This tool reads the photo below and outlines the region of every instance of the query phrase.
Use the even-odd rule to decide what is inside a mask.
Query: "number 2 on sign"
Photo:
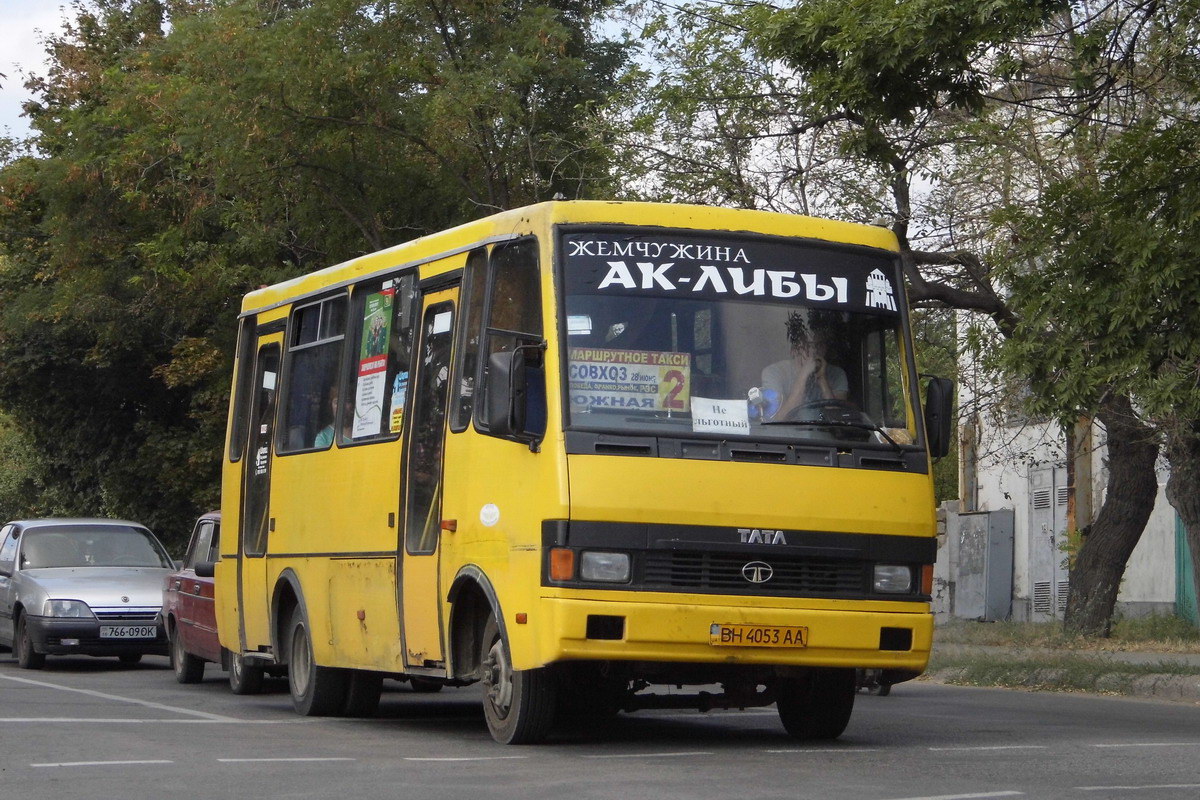
[[[674,384],[669,390],[664,400],[663,406],[667,409],[684,409],[684,404],[678,397],[685,385],[686,378],[683,372],[677,369],[673,369],[666,372],[664,376],[664,382],[674,382]]]

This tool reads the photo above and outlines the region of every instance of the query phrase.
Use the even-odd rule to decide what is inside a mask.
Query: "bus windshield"
[[[907,393],[910,374],[904,351],[897,263],[886,253],[793,240],[662,231],[608,230],[564,232],[561,241],[565,295],[567,377],[570,427],[631,435],[696,436],[832,443],[899,448],[915,443],[916,431]]]

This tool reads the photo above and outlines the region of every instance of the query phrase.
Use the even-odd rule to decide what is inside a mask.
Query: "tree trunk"
[[[1194,575],[1200,576],[1200,431],[1196,431],[1196,422],[1184,425],[1167,425],[1167,455],[1171,470],[1166,489],[1167,499],[1177,512],[1185,528],[1187,540],[1191,554]]]
[[[1127,395],[1106,400],[1096,417],[1107,430],[1108,474],[1105,499],[1078,552],[1070,578],[1070,587],[1064,625],[1069,632],[1092,636],[1108,636],[1119,588],[1128,560],[1137,544],[1153,509],[1157,493],[1155,466],[1159,448],[1154,432],[1139,421]]]

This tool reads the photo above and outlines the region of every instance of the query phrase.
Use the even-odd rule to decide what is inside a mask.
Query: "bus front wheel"
[[[545,740],[553,723],[555,703],[555,682],[547,669],[513,670],[510,650],[494,618],[490,618],[484,630],[482,645],[483,661],[484,713],[491,734],[496,741],[503,744],[531,744]]]
[[[342,712],[347,701],[348,677],[346,671],[317,665],[314,658],[311,637],[303,610],[298,605],[293,611],[288,628],[288,668],[289,687],[295,711],[303,716],[332,716]]]
[[[856,689],[855,671],[851,669],[814,669],[804,676],[781,679],[777,688],[777,707],[781,721],[788,733],[797,738],[811,740],[832,740],[841,735],[847,726],[853,709]]]

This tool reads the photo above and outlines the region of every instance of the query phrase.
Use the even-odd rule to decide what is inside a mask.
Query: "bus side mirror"
[[[943,458],[949,453],[953,434],[952,428],[954,383],[948,379],[931,377],[927,387],[924,408],[925,431],[931,458]]]
[[[514,350],[495,353],[489,356],[486,393],[486,404],[488,431],[491,435],[531,442],[531,448],[544,434],[546,423],[544,376],[541,355],[542,344],[517,346]],[[533,353],[531,364],[529,353]]]
[[[215,577],[215,562],[209,561],[202,561],[195,564],[194,570],[197,577],[210,578]]]
[[[490,355],[488,368],[487,405],[487,417],[489,433],[503,437],[516,437],[524,431],[526,404],[525,392],[527,384],[524,348],[519,347],[511,351],[499,352]]]

